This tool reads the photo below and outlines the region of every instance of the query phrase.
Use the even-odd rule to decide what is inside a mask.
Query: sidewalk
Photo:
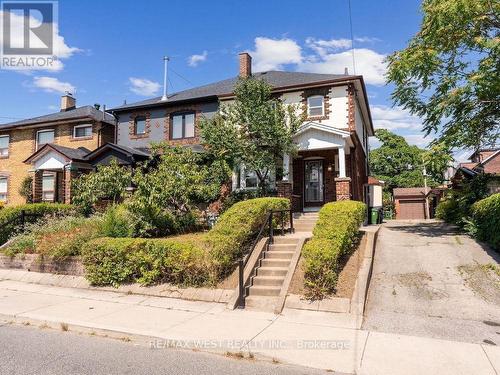
[[[41,325],[45,323],[58,328],[61,323],[66,323],[70,330],[91,333],[116,332],[122,337],[140,337],[152,342],[154,347],[161,348],[173,345],[220,353],[253,353],[257,358],[262,357],[287,363],[347,373],[374,374],[485,374],[500,375],[500,347],[374,332],[355,329],[359,324],[354,315],[285,309],[281,315],[244,310],[228,310],[225,304],[213,302],[198,302],[167,298],[33,284],[8,279],[19,278],[19,271],[0,270],[0,318],[3,322],[14,321]]]

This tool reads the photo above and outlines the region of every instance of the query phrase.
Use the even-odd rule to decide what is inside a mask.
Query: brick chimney
[[[249,53],[243,52],[239,54],[239,73],[240,77],[248,77],[252,75],[251,68],[252,58]]]
[[[72,95],[71,93],[67,92],[61,98],[61,104],[60,111],[63,112],[77,108],[76,107],[76,100]]]

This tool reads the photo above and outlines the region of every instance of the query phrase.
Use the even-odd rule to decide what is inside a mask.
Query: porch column
[[[336,201],[345,200],[351,200],[351,178],[346,176],[345,151],[344,147],[340,147],[338,150],[339,154],[339,177],[335,178],[336,196]]]
[[[345,156],[345,152],[344,147],[340,147],[338,150],[339,154],[339,158],[338,156],[339,162],[339,178],[345,178],[346,176]]]

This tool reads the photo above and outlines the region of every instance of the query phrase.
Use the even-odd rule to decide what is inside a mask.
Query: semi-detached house
[[[294,137],[299,149],[298,155],[283,155],[284,178],[279,181],[274,181],[279,195],[291,198],[295,211],[320,206],[326,202],[349,199],[365,201],[367,197],[368,167],[368,137],[374,134],[366,90],[362,76],[274,71],[251,73],[251,55],[242,52],[239,56],[239,75],[264,80],[273,87],[273,95],[287,104],[293,104],[306,113],[307,118]],[[209,118],[215,114],[221,103],[229,102],[234,98],[233,91],[238,80],[238,76],[232,78],[172,94],[165,101],[160,97],[123,105],[111,110],[117,119],[117,144],[131,148],[146,148],[151,142],[166,141],[173,145],[185,145],[200,150],[199,122],[202,117]],[[256,189],[257,181],[255,171],[247,170],[242,166],[233,173],[233,189]]]
[[[70,183],[72,178],[114,158],[124,165],[132,165],[148,156],[148,147],[153,142],[165,141],[172,145],[181,145],[202,151],[199,129],[201,117],[209,118],[216,113],[221,103],[228,103],[234,99],[234,89],[239,77],[235,77],[168,95],[166,101],[159,97],[119,106],[104,114],[92,107],[83,107],[88,113],[86,118],[67,118],[71,111],[85,111],[79,108],[67,109],[58,114],[0,126],[0,137],[8,135],[9,158],[16,161],[15,165],[0,162],[0,199],[2,199],[2,181],[8,180],[7,203],[22,203],[17,193],[21,178],[31,172],[35,177],[35,201],[46,200],[70,202],[71,198]],[[296,211],[319,207],[326,202],[349,199],[368,201],[368,139],[374,132],[363,76],[344,74],[326,74],[274,71],[251,73],[251,55],[242,52],[239,56],[239,76],[265,80],[273,87],[273,96],[288,104],[294,105],[306,114],[306,119],[293,138],[299,150],[297,155],[283,155],[283,177],[278,181],[272,180],[280,196],[291,198]],[[256,173],[241,166],[233,172],[232,189],[255,189],[257,184]],[[87,140],[93,142],[82,144],[73,139],[81,132],[77,126],[92,124],[92,137]],[[15,147],[17,128],[30,131],[26,146]],[[50,128],[54,130],[54,136],[43,143],[36,141],[36,131]],[[53,194],[44,192],[49,185],[55,189]],[[2,138],[0,138],[0,156],[2,152]],[[54,176],[54,185],[50,179],[49,175]]]

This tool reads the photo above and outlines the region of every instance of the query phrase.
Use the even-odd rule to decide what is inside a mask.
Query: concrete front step
[[[256,270],[257,276],[286,276],[286,275],[288,271],[288,267],[261,267]]]
[[[253,278],[253,285],[264,286],[280,286],[283,284],[285,277],[283,276],[257,276]]]
[[[245,308],[250,310],[265,311],[274,312],[275,307],[278,302],[279,297],[269,296],[249,296],[245,298]]]
[[[269,251],[295,251],[296,245],[297,244],[271,244],[269,247]]]
[[[261,267],[277,267],[284,268],[288,269],[288,268],[290,264],[290,259],[268,259],[264,258],[261,262]]]
[[[298,243],[299,239],[297,238],[290,237],[290,235],[282,236],[278,235],[273,237],[273,245],[291,244],[295,246]]]
[[[293,256],[294,255],[294,251],[276,251],[270,250],[265,253],[265,259],[286,259],[290,260]]]
[[[270,286],[254,285],[249,288],[249,296],[279,296],[281,290],[281,286]]]
[[[294,227],[296,232],[312,232],[312,231],[314,228],[315,224],[295,224]]]

